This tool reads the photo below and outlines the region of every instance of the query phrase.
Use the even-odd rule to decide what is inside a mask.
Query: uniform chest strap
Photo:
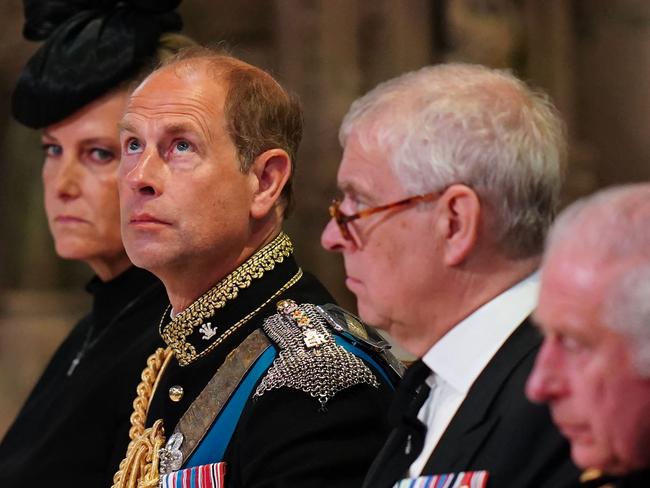
[[[169,439],[165,448],[161,450],[160,457],[161,464],[160,469],[162,475],[177,470],[183,466],[187,467],[220,461],[234,431],[244,406],[253,388],[272,362],[276,353],[265,334],[259,329],[252,333],[233,351],[229,354],[222,365],[183,415]]]
[[[211,463],[222,460],[248,399],[251,397],[256,385],[271,365],[277,354],[277,350],[269,345],[259,357],[239,384],[227,403],[195,451],[187,462],[187,466],[196,466]]]
[[[268,346],[245,375],[228,401],[194,452],[186,463],[186,467],[198,466],[221,461],[240,418],[246,403],[251,396],[256,385],[272,364],[277,355],[277,349]],[[383,378],[386,383],[390,385],[390,381],[385,372],[373,358],[357,347],[336,336],[335,341],[345,349],[367,361]]]

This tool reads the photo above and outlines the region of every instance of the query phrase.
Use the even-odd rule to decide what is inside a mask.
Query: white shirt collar
[[[432,347],[423,357],[423,362],[434,372],[435,376],[447,383],[461,394],[466,395],[470,387],[501,346],[517,327],[532,313],[537,303],[539,284],[539,273],[535,272],[483,305],[455,326]]]

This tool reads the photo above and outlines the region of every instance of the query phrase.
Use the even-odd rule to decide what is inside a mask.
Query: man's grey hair
[[[578,201],[562,212],[549,234],[545,259],[551,259],[558,250],[573,251],[572,256],[577,256],[588,265],[598,269],[601,276],[609,281],[601,312],[601,321],[605,326],[626,338],[632,349],[636,369],[643,377],[650,377],[650,184],[645,183],[610,188]]]
[[[557,209],[566,152],[566,142],[564,126],[556,110],[546,95],[532,90],[508,72],[476,65],[458,64],[445,64],[420,69],[383,83],[353,103],[340,128],[339,139],[343,146],[354,131],[363,148],[376,148],[387,154],[393,170],[405,190],[411,194],[426,193],[443,189],[454,183],[462,183],[474,189],[485,207],[490,209],[488,222],[484,225],[507,255],[513,258],[523,258],[539,254],[543,248],[544,238]]]

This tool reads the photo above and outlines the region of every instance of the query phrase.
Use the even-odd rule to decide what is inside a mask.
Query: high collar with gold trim
[[[596,468],[587,468],[580,476],[581,487],[588,488],[605,488],[626,487],[632,488],[635,487],[641,487],[645,488],[650,486],[650,469],[635,471],[622,475],[609,475]]]
[[[160,333],[164,341],[171,347],[180,366],[185,366],[206,355],[254,317],[260,310],[273,301],[299,280],[302,275],[302,271],[292,258],[293,248],[292,242],[286,234],[280,233],[276,238],[259,250],[223,279],[165,325],[160,324]]]

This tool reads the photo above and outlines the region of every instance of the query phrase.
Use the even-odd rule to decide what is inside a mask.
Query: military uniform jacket
[[[133,395],[143,363],[152,350],[163,344],[154,325],[169,303],[164,288],[154,276],[143,270],[133,267],[107,283],[94,278],[87,287],[94,299],[92,311],[77,324],[56,352],[0,445],[0,486],[8,488],[23,488],[57,486],[92,488],[109,486],[129,440],[128,433]]]
[[[373,458],[380,448],[388,431],[386,416],[393,392],[381,374],[375,374],[379,384],[359,383],[339,391],[322,406],[317,399],[299,389],[288,387],[273,388],[248,398],[223,458],[212,460],[226,462],[226,486],[251,488],[274,487],[358,487]],[[332,297],[314,277],[302,272],[293,258],[291,245],[286,236],[282,234],[168,323],[168,317],[161,325],[161,335],[174,351],[175,358],[162,374],[149,409],[147,424],[151,425],[156,419],[163,419],[166,434],[171,433],[181,418],[227,358],[251,333],[262,328],[265,320],[275,313],[278,301],[290,299],[297,303],[324,304],[332,301]]]
[[[595,476],[587,476],[588,480],[583,482],[581,486],[583,488],[645,488],[650,487],[650,469],[633,472],[623,476],[611,476],[607,475]]]

